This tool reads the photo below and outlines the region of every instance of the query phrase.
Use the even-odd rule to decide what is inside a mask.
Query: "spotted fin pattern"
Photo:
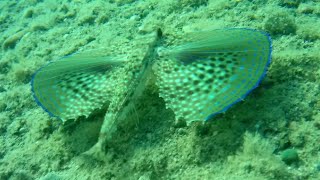
[[[33,95],[37,103],[46,111],[51,115],[59,118],[63,120],[74,119],[80,116],[87,116],[95,109],[100,108],[107,102],[110,97],[110,93],[118,83],[109,73],[113,67],[119,66],[124,62],[124,58],[119,58],[104,56],[100,54],[101,50],[97,51],[91,51],[80,53],[65,57],[59,60],[51,62],[38,70],[33,76],[31,83]]]
[[[176,115],[176,119],[184,119],[188,122],[211,119],[215,115],[219,113],[224,112],[231,106],[245,97],[252,89],[256,88],[265,74],[270,61],[271,49],[271,39],[269,35],[263,32],[250,29],[222,29],[205,32],[201,32],[189,34],[186,38],[187,42],[180,46],[169,48],[162,53],[161,58],[157,63],[154,69],[157,76],[157,84],[160,90],[160,96],[165,100],[167,107],[172,109]]]

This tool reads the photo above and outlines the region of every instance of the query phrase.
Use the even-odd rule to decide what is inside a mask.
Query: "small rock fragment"
[[[286,7],[293,8],[297,8],[301,2],[301,0],[281,0],[280,3],[281,5]]]
[[[6,50],[10,48],[11,49],[13,49],[21,38],[24,36],[25,32],[26,31],[20,31],[7,38],[4,42],[2,46],[4,50]]]
[[[32,18],[34,14],[34,10],[32,9],[27,9],[24,14],[23,17],[28,18]]]
[[[270,34],[275,35],[283,35],[294,34],[296,31],[297,27],[295,23],[294,18],[285,13],[278,13],[271,15],[267,20],[264,26],[265,28]]]
[[[282,162],[283,160],[286,164],[290,164],[289,165],[293,163],[298,162],[299,159],[297,151],[294,149],[287,149],[281,153],[281,156]]]

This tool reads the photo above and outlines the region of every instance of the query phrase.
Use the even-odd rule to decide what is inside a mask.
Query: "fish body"
[[[156,54],[156,48],[163,43],[161,33],[154,33],[136,38],[136,42],[133,47],[134,51],[124,57],[115,55],[107,56],[97,49],[89,52],[78,53],[50,63],[37,71],[31,81],[32,91],[36,101],[42,108],[50,114],[63,120],[70,119],[75,119],[81,116],[88,116],[94,110],[102,107],[106,102],[110,103],[101,128],[98,142],[88,153],[102,152],[107,143],[111,139],[119,123],[130,119],[137,105],[141,104],[141,98],[144,94],[148,79],[155,74],[160,96],[164,99],[166,106],[174,111],[177,121],[182,119],[187,122],[209,120],[219,113],[224,112],[234,104],[243,99],[258,85],[265,75],[271,60],[271,39],[269,35],[263,32],[251,29],[232,28],[198,32],[187,34],[181,44],[162,48],[161,53]]]

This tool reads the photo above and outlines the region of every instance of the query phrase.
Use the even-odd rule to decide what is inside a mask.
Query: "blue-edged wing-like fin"
[[[46,111],[51,115],[59,118],[63,120],[76,118],[80,116],[87,116],[95,109],[102,107],[108,100],[110,93],[116,84],[115,80],[111,79],[109,72],[113,67],[121,65],[124,61],[124,58],[120,58],[105,56],[100,54],[99,51],[92,50],[64,57],[59,60],[51,62],[39,69],[33,76],[31,83],[33,95],[37,103]]]
[[[242,99],[253,89],[257,86],[265,74],[271,58],[271,39],[269,35],[260,31],[249,29],[233,28],[231,29],[222,29],[210,31],[192,33],[186,36],[186,43],[179,46],[168,48],[163,54],[162,59],[158,62],[155,70],[158,77],[158,83],[160,90],[160,95],[166,102],[167,107],[171,108],[175,113],[177,119],[181,118],[185,119],[189,122],[197,120],[205,120],[209,119],[218,113],[224,112],[232,105]]]

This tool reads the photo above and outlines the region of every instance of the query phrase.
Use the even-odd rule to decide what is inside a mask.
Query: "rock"
[[[52,172],[51,172],[46,175],[40,178],[39,180],[62,180],[62,178],[56,174]]]
[[[284,161],[287,164],[291,164],[299,161],[299,159],[297,151],[294,149],[288,149],[284,150],[281,154],[281,158],[283,162]]]
[[[320,172],[320,164],[319,162],[316,166],[316,170]]]
[[[295,23],[294,18],[285,13],[275,13],[268,18],[264,26],[264,27],[270,34],[275,35],[283,35],[294,34],[296,31],[297,27]]]
[[[280,5],[291,8],[297,8],[301,2],[301,0],[280,0]]]
[[[4,42],[2,46],[4,50],[11,49],[13,49],[19,41],[25,34],[27,32],[23,31],[20,31],[8,37]]]

